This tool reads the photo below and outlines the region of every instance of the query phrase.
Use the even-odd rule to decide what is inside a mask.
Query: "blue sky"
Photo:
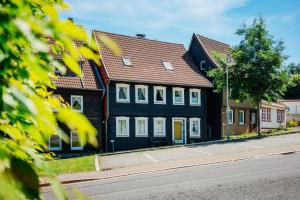
[[[268,29],[277,41],[280,39],[284,41],[286,47],[285,54],[290,56],[287,62],[300,62],[300,0],[66,0],[72,8],[61,14],[62,18],[72,17],[76,23],[84,25],[90,31],[93,29],[134,36],[137,33],[145,33],[147,38],[178,43],[183,43],[187,49],[193,32],[233,45],[238,44],[240,38],[233,34],[242,23],[250,24],[255,17],[262,16],[266,21]]]

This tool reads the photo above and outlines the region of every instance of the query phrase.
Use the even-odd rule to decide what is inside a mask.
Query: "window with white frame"
[[[147,137],[148,135],[148,118],[142,117],[136,117],[135,120],[135,133],[136,137]]]
[[[123,57],[122,60],[124,65],[127,66],[132,66],[132,64],[129,58]]]
[[[239,125],[241,125],[245,124],[245,111],[243,110],[239,110]]]
[[[162,61],[162,63],[166,70],[173,70],[173,67],[171,63],[166,61]]]
[[[116,117],[116,137],[129,137],[129,117]]]
[[[71,95],[71,106],[72,110],[76,111],[77,112],[83,112],[83,96],[73,95]]]
[[[229,111],[229,120],[228,118],[229,124],[233,124],[234,116],[234,111],[235,110],[231,109]]]
[[[129,84],[116,84],[116,98],[117,102],[128,103],[130,102],[130,88]]]
[[[158,86],[154,86],[154,104],[166,104],[166,87]]]
[[[77,131],[71,131],[71,150],[83,150],[83,146],[82,142],[81,142]]]
[[[49,137],[49,142],[48,146],[49,144],[49,149],[53,151],[60,151],[62,147],[62,143],[61,138],[57,135],[53,135]]]
[[[173,104],[176,105],[184,105],[184,88],[173,88]]]
[[[166,132],[164,131],[166,131],[165,126],[166,126],[165,122],[165,118],[155,118],[153,119],[154,123],[154,137],[164,137],[166,136]]]
[[[199,89],[190,89],[190,105],[195,105],[200,106],[201,104],[201,90]]]
[[[136,103],[148,103],[148,86],[142,85],[136,85],[135,88],[135,99]]]
[[[200,132],[200,118],[190,118],[190,137],[193,138],[199,138],[201,137]]]

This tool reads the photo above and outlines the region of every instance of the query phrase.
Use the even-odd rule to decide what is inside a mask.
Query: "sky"
[[[265,19],[268,30],[275,40],[282,40],[286,48],[284,52],[289,57],[285,64],[292,62],[300,63],[300,0],[65,0],[71,7],[67,10],[60,14],[62,18],[72,17],[75,23],[83,25],[89,32],[94,29],[109,32],[127,35],[134,36],[138,33],[146,34],[146,38],[184,44],[187,50],[193,33],[197,33],[201,35],[233,45],[237,45],[241,39],[233,33],[244,23],[250,25],[254,18],[261,16]]]

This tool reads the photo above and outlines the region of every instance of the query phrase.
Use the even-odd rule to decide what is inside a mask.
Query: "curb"
[[[157,172],[166,171],[170,170],[187,168],[199,166],[204,166],[208,165],[224,163],[241,161],[243,160],[247,160],[259,158],[266,157],[281,155],[287,155],[296,153],[300,152],[300,150],[296,150],[294,151],[288,151],[277,153],[266,154],[262,155],[250,156],[242,158],[231,159],[219,161],[210,162],[197,164],[193,164],[180,166],[174,167],[165,168],[154,170],[149,170],[138,172],[129,173],[120,175],[110,176],[97,178],[77,179],[69,180],[65,181],[61,181],[61,184],[65,184],[63,185],[75,183],[92,181],[99,180],[104,180],[108,179],[115,178],[123,177],[133,175],[144,174]],[[39,185],[41,186],[39,187],[49,187],[50,185],[50,183],[44,183]]]

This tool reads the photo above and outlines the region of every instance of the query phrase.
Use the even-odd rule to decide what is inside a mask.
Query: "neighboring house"
[[[193,34],[189,48],[189,52],[191,56],[194,60],[198,67],[205,76],[207,76],[207,73],[210,69],[218,67],[218,62],[214,59],[213,54],[215,52],[223,54],[226,56],[229,54],[230,45],[196,34]],[[212,90],[208,90],[207,93],[208,110],[207,121],[207,126],[211,128],[210,133],[211,139],[218,139],[226,135],[226,92],[217,93]],[[230,110],[230,130],[231,134],[241,134],[254,131],[256,128],[256,109],[249,99],[248,99],[243,102],[239,103],[232,100],[229,101]],[[211,81],[214,81],[210,78],[207,78]]]
[[[295,99],[291,100],[281,100],[280,102],[284,104],[288,107],[287,116],[286,120],[287,122],[292,121],[296,121],[300,123],[300,99]]]
[[[147,39],[140,35],[136,37],[134,37],[92,30],[92,41],[100,47],[99,51],[103,65],[100,69],[103,80],[107,91],[103,105],[104,121],[105,126],[103,131],[104,141],[106,151],[115,151],[151,147],[155,145],[179,144],[183,144],[203,141],[207,140],[206,129],[206,120],[207,110],[206,95],[207,89],[212,87],[211,83],[202,75],[182,44],[177,44]],[[109,37],[117,43],[122,51],[121,55],[116,55],[101,43],[101,37],[105,35]]]
[[[64,100],[70,104],[73,109],[77,112],[83,113],[97,130],[98,132],[98,139],[99,145],[96,149],[88,145],[84,147],[79,140],[78,133],[77,135],[76,130],[69,130],[65,125],[61,125],[61,127],[64,131],[70,138],[70,143],[66,143],[57,136],[49,137],[49,147],[50,151],[72,152],[77,151],[88,151],[92,150],[101,151],[101,139],[102,117],[102,111],[101,100],[104,94],[104,86],[101,79],[99,71],[96,66],[92,62],[81,56],[78,61],[81,67],[82,78],[80,78],[68,69],[65,75],[62,75],[57,72],[58,79],[52,79],[57,88],[54,92],[55,97],[61,96]],[[85,43],[74,39],[74,48],[78,48]],[[55,40],[49,37],[45,37],[48,41],[48,43],[53,45],[55,44]],[[61,61],[61,57],[55,55],[51,50],[50,53],[53,57],[59,61]]]
[[[282,103],[278,102],[269,102],[263,101],[261,106],[260,113],[261,129],[267,129],[265,130],[278,128],[286,126],[286,116],[287,106]]]

